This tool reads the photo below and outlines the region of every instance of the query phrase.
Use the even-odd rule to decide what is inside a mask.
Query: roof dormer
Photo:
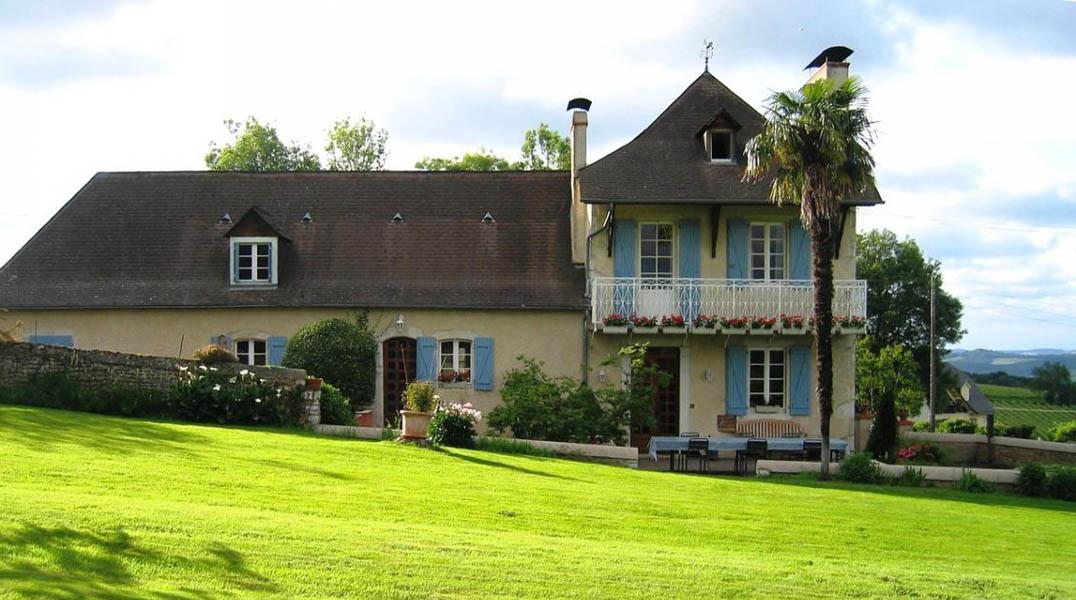
[[[707,160],[712,163],[719,164],[727,164],[735,162],[737,145],[737,131],[741,129],[741,125],[723,108],[697,132],[703,137]]]
[[[290,241],[273,222],[268,214],[254,206],[225,233],[229,241],[230,284],[234,286],[269,286],[278,284],[280,244]]]

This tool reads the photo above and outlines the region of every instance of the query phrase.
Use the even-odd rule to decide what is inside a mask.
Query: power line
[[[1012,312],[1008,312],[1005,310],[999,310],[997,306],[976,306],[972,303],[972,307],[980,310],[995,311],[1001,313],[1002,315],[1018,319],[1041,322],[1066,327],[1070,327],[1076,329],[1076,322],[1072,322],[1053,319],[1047,319],[1029,316]],[[1013,307],[1005,307],[1010,309]]]
[[[895,217],[920,221],[930,221],[947,225],[958,225],[962,227],[968,227],[1016,232],[1031,233],[1041,231],[1053,231],[1063,233],[1076,233],[1076,226],[1071,227],[1063,226],[1030,226],[1024,227],[984,224],[964,220],[948,219],[918,215],[911,215],[887,212],[871,218]]]

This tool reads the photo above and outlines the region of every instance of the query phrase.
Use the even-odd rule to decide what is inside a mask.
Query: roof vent
[[[311,223],[313,219],[310,213],[306,212],[301,219],[301,223],[307,224]]]
[[[219,224],[229,224],[232,222],[232,218],[228,212],[226,212],[218,221]]]
[[[576,110],[589,111],[591,107],[592,103],[589,99],[583,98],[575,98],[569,101],[566,110]]]
[[[397,212],[391,219],[392,223],[401,223],[405,220],[401,214],[402,213]]]
[[[482,218],[482,222],[486,224],[492,223],[496,221],[495,220],[491,213],[487,211],[483,217]]]

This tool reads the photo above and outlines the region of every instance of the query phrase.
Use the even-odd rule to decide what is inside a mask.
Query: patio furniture
[[[676,460],[681,453],[687,452],[689,439],[678,436],[652,436],[648,444],[647,453],[653,461],[658,461],[665,455],[669,455],[669,471],[676,470]],[[720,451],[733,452],[742,452],[747,450],[748,438],[728,436],[706,438],[711,459]],[[766,452],[796,452],[803,453],[805,443],[810,442],[820,445],[820,441],[816,439],[812,440],[801,438],[778,438],[766,438]],[[843,455],[849,448],[849,443],[845,440],[838,438],[831,438],[831,448],[839,456]]]
[[[780,419],[757,419],[753,420],[739,420],[736,424],[736,431],[738,436],[753,438],[774,438],[785,437],[800,438],[805,436],[796,422]]]
[[[693,458],[698,460],[699,472],[704,473],[709,470],[709,461],[710,455],[709,444],[709,440],[705,438],[694,438],[688,440],[688,444],[687,451],[682,454],[683,466],[682,470],[686,471],[689,468],[691,459]]]
[[[811,461],[813,462],[821,460],[821,451],[822,445],[821,440],[811,439],[806,439],[803,443],[802,460]]]
[[[768,449],[768,441],[765,439],[747,439],[744,450],[737,450],[736,455],[736,474],[746,473],[748,461],[752,459],[758,460],[766,457]]]

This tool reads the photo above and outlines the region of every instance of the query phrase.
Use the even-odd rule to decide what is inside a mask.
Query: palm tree
[[[748,163],[743,180],[756,181],[772,178],[770,200],[779,205],[787,203],[799,204],[801,222],[811,239],[816,335],[817,396],[820,408],[822,443],[821,477],[829,478],[830,422],[833,410],[832,303],[834,294],[833,259],[840,226],[840,202],[863,193],[873,184],[874,160],[869,150],[873,142],[872,124],[866,113],[866,90],[856,77],[839,84],[825,78],[808,83],[798,91],[774,93],[766,104],[767,120],[763,131],[749,142],[746,148]]]

